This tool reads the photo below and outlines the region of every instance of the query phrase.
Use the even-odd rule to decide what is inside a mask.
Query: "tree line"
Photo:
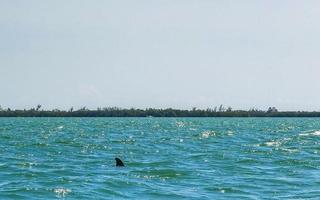
[[[131,108],[129,109],[124,108],[112,107],[98,108],[94,110],[91,110],[85,107],[75,110],[73,107],[68,110],[61,110],[57,109],[49,110],[45,110],[41,109],[41,105],[37,105],[35,108],[27,109],[9,109],[11,108],[2,109],[0,105],[0,117],[320,117],[320,112],[294,111],[279,111],[274,107],[270,107],[266,110],[251,109],[249,110],[234,110],[230,107],[225,108],[224,106],[220,105],[219,107],[204,109],[200,109],[194,108],[190,110],[176,109],[171,108],[161,109],[150,108],[144,109]]]

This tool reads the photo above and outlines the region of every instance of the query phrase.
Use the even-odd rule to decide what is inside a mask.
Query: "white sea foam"
[[[176,124],[177,127],[184,127],[185,125],[185,123],[181,121],[177,121]]]
[[[281,150],[291,153],[298,152],[298,149],[294,149],[282,148]]]
[[[312,135],[320,136],[320,131],[315,131]]]
[[[54,193],[56,193],[58,197],[64,197],[69,193],[72,191],[70,189],[62,188],[56,188],[55,190],[54,188]]]
[[[204,138],[209,138],[210,136],[214,136],[217,134],[213,131],[205,131],[201,133],[201,137]]]
[[[299,136],[311,136],[309,135],[316,136],[320,136],[320,130],[316,130],[318,131],[311,132],[307,133],[309,132],[300,133]]]
[[[266,142],[265,145],[268,146],[273,146],[277,147],[281,145],[282,144],[278,141],[268,141],[270,142]]]
[[[227,135],[230,136],[234,135],[233,134],[233,131],[227,131]]]

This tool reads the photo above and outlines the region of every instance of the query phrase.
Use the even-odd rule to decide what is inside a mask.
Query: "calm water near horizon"
[[[315,118],[0,118],[0,199],[166,199],[320,199],[320,118]],[[125,163],[125,168],[115,167],[114,157],[120,157]]]

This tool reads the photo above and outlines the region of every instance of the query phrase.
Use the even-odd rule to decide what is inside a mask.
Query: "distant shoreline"
[[[0,109],[0,117],[320,117],[320,112],[296,111],[279,111],[274,108],[270,108],[266,111],[258,110],[232,110],[231,108],[225,109],[200,109],[184,110],[168,108],[166,109],[151,109],[153,108],[145,109],[128,109],[116,108],[116,107],[91,110],[84,108],[74,111],[72,107],[69,111],[55,109],[53,110],[40,110],[41,105],[36,108],[34,108],[27,110],[22,110]]]

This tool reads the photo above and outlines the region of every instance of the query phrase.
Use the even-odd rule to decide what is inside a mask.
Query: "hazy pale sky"
[[[281,110],[320,110],[320,0],[270,0],[266,1],[250,0],[134,0],[56,0],[52,1],[34,0],[0,0],[0,103],[1,107],[28,108],[41,104],[47,109],[58,108],[63,109],[85,106],[92,108],[110,106],[145,108],[145,107],[206,108],[222,104],[237,109],[247,109],[253,107],[265,109],[270,106],[275,106]]]

